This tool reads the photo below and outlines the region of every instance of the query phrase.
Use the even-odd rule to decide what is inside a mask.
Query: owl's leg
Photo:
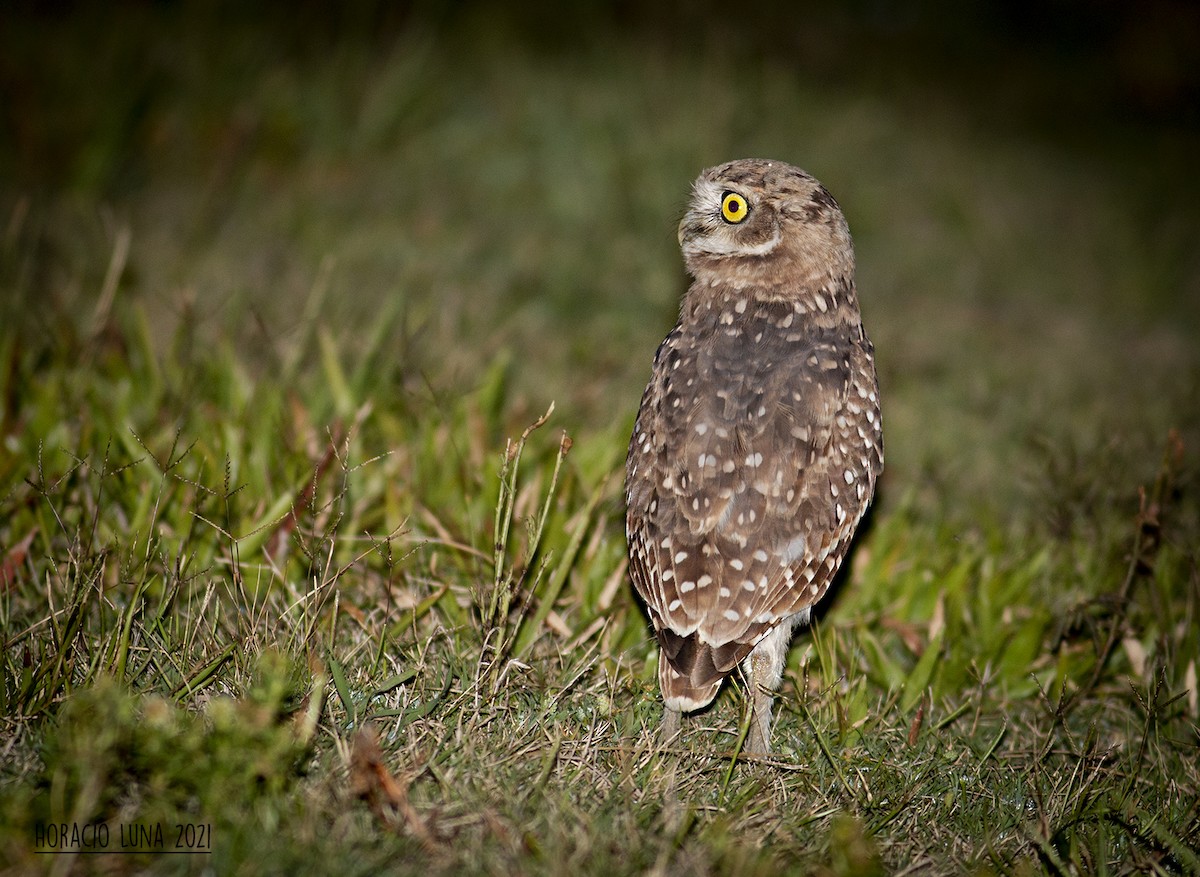
[[[758,690],[753,697],[753,712],[750,729],[744,751],[751,755],[770,755],[770,735],[772,720],[773,695]]]
[[[806,610],[783,621],[757,645],[743,663],[743,668],[748,680],[752,701],[752,715],[745,751],[749,754],[765,755],[770,753],[770,743],[774,694],[780,684],[793,631],[796,626],[807,622],[809,614]]]
[[[661,739],[664,746],[670,744],[679,732],[681,723],[681,712],[670,707],[664,706],[661,734]]]
[[[779,647],[778,627],[755,648],[745,662],[744,667],[748,680],[752,705],[752,714],[745,750],[748,754],[769,755],[774,693],[781,679],[783,664],[786,654],[786,644]]]

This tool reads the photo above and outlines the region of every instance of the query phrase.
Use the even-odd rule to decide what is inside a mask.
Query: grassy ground
[[[29,42],[48,22],[21,19],[6,36],[7,75],[29,104],[3,156],[10,169],[0,193],[0,436],[0,866],[4,873],[901,873],[1200,873],[1200,570],[1200,259],[1195,174],[1180,175],[1181,140],[1154,130],[1106,129],[1086,147],[1048,139],[937,92],[814,84],[778,57],[609,32],[576,52],[525,40],[499,26],[412,24],[368,41],[269,42],[259,26],[131,7],[123,31],[85,20]],[[889,464],[873,514],[838,590],[793,649],[780,701],[774,757],[757,763],[736,757],[744,698],[732,685],[669,752],[659,747],[654,648],[627,581],[620,495],[624,446],[652,355],[685,284],[673,232],[691,179],[702,167],[744,154],[782,157],[815,172],[842,201],[858,246],[860,294],[881,370]],[[206,855],[47,856],[38,832],[62,824],[132,829],[185,825]]]

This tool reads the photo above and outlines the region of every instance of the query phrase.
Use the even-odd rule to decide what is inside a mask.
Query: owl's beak
[[[707,223],[705,217],[693,207],[686,212],[680,222],[678,230],[678,242],[681,248],[687,243],[709,232],[711,223]]]

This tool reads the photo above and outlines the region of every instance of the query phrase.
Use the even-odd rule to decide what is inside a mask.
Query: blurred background
[[[520,425],[556,400],[561,425],[576,435],[623,443],[653,356],[686,287],[674,232],[692,180],[702,168],[739,156],[785,159],[817,175],[842,203],[857,244],[861,306],[878,351],[889,443],[884,503],[915,494],[936,505],[1006,518],[1014,497],[1044,505],[1106,498],[1072,474],[1098,460],[1122,460],[1121,496],[1154,472],[1167,428],[1196,434],[1200,315],[1200,6],[1181,0],[1139,2],[944,0],[906,4],[856,0],[844,3],[577,3],[561,9],[462,2],[249,4],[234,2],[6,3],[0,24],[0,221],[4,318],[29,348],[103,336],[104,324],[135,305],[166,355],[214,344],[237,352],[252,379],[269,381],[319,324],[349,356],[367,333],[386,333],[378,387],[401,398],[470,391],[498,367],[506,377],[508,418]]]

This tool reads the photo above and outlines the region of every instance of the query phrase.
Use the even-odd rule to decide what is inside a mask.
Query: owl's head
[[[819,181],[798,168],[782,162],[746,158],[707,169],[694,182],[691,201],[679,227],[679,239],[688,271],[699,280],[770,285],[821,280],[833,271],[852,278],[854,261],[852,244],[844,216],[835,200]]]

